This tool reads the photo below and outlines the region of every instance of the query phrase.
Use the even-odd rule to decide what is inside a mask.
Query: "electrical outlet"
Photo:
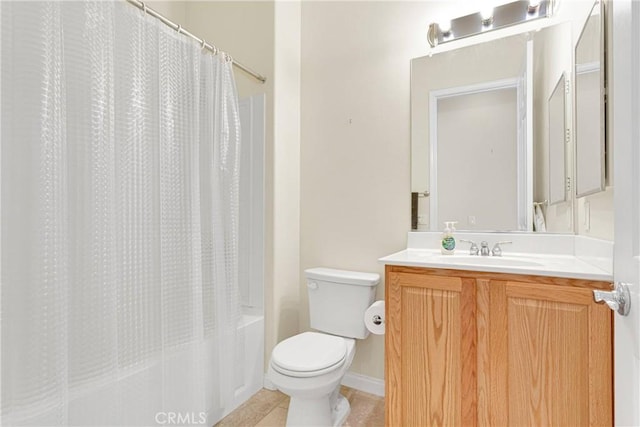
[[[590,230],[590,202],[586,201],[584,203],[584,222],[583,224],[586,232]]]

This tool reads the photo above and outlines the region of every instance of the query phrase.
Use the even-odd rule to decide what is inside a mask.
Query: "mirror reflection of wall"
[[[431,122],[437,124],[437,146],[431,148],[437,150],[437,164],[451,166],[433,168],[437,171],[437,193],[432,190],[430,200],[434,209],[431,218],[437,223],[450,219],[471,228],[490,230],[518,230],[518,221],[517,196],[517,182],[512,178],[517,177],[517,147],[513,142],[517,137],[518,128],[517,123],[518,95],[516,85],[508,87],[487,87],[475,92],[465,91],[437,99],[437,118]],[[460,213],[469,213],[463,218]],[[492,197],[498,193],[502,197]]]
[[[601,88],[604,83],[604,72],[601,57],[601,17],[599,4],[595,4],[579,38],[575,52],[575,137],[577,142],[576,149],[576,193],[578,197],[602,191],[605,187],[604,130],[604,106],[601,100],[602,93]]]
[[[578,198],[576,202],[577,209],[576,228],[577,233],[586,236],[604,239],[613,240],[614,227],[613,196],[613,156],[606,156],[606,152],[612,152],[613,140],[609,134],[610,130],[605,127],[604,144],[595,149],[597,143],[584,142],[586,147],[581,147],[582,139],[577,133],[575,142],[577,154],[581,148],[601,151],[603,146],[605,152],[604,163],[599,162],[596,168],[594,192]],[[605,21],[610,22],[610,17],[604,12],[607,4],[596,1],[590,3],[590,15],[583,26],[576,33],[576,37],[579,37],[576,43],[576,73],[581,69],[594,68],[584,64],[593,63],[593,59],[599,54],[602,61],[604,61],[602,50],[603,25]],[[585,194],[590,192],[580,184],[577,191],[582,190]],[[605,26],[607,37],[610,33],[610,26]],[[598,180],[603,191],[597,191]],[[606,66],[610,65],[610,56],[606,61]],[[604,183],[600,180],[604,169]],[[603,67],[600,71],[604,71],[605,62],[600,62]],[[579,83],[576,92],[576,98],[580,90]],[[602,94],[599,105],[603,108]],[[581,154],[580,159],[585,159],[585,156]],[[601,95],[604,90],[600,85]],[[602,124],[605,120],[601,114]],[[576,177],[579,183],[582,178]],[[610,110],[605,113],[610,116]],[[583,167],[583,173],[588,173]],[[605,78],[601,74],[601,79]]]
[[[590,3],[590,15],[581,29],[576,33],[578,38],[575,51],[576,61],[574,70],[576,87],[575,93],[576,127],[575,143],[576,149],[576,178],[577,208],[576,231],[580,234],[592,237],[612,240],[614,231],[613,192],[612,172],[613,162],[613,140],[605,124],[605,116],[612,113],[605,110],[604,95],[605,66],[610,65],[610,57],[604,58],[604,40],[609,44],[607,49],[610,53],[610,38],[602,39],[607,18],[606,4],[596,1]],[[597,104],[592,103],[597,98]]]
[[[549,153],[548,157],[549,173],[548,172],[549,181],[548,204],[552,206],[566,202],[568,198],[567,183],[568,172],[567,163],[567,146],[569,142],[566,115],[566,103],[567,81],[563,72],[557,83],[548,101]]]
[[[572,67],[572,30],[569,22],[548,27],[534,35],[534,77],[533,100],[534,108],[533,123],[534,145],[534,200],[543,203],[540,207],[543,212],[547,232],[562,233],[574,233],[574,200],[569,190],[562,203],[557,195],[562,192],[559,185],[566,189],[567,181],[572,180],[573,160],[573,147],[571,138],[564,148],[551,140],[551,116],[556,119],[552,122],[557,125],[561,122],[570,131],[571,120],[565,118],[566,110],[551,112],[549,100],[556,92],[556,102],[561,92],[564,98],[564,86],[555,92],[561,75],[570,74]],[[557,158],[557,154],[562,154],[562,159]],[[555,194],[551,194],[552,188]]]

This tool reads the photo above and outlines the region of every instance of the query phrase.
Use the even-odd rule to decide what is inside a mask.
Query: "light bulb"
[[[528,11],[529,14],[536,13],[534,12],[538,11],[541,1],[542,0],[529,0]]]
[[[438,22],[438,26],[443,35],[447,36],[450,34],[451,30],[451,21],[449,20],[442,20]]]
[[[483,27],[484,26],[488,26],[492,24],[493,20],[493,8],[491,7],[484,7],[480,12]]]

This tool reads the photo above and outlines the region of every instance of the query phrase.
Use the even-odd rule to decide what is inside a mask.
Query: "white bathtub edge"
[[[238,330],[240,342],[237,344],[241,344],[239,353],[236,356],[238,360],[238,365],[233,368],[237,370],[235,374],[236,380],[241,379],[234,386],[234,397],[223,409],[222,416],[213,422],[215,423],[219,421],[248,400],[263,387],[262,373],[264,366],[264,317],[243,309],[243,315],[238,322]]]

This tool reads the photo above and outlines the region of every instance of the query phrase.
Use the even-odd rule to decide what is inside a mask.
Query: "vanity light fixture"
[[[513,2],[492,8],[487,8],[477,13],[468,15],[451,20],[430,24],[427,36],[428,41],[432,48],[440,44],[476,35],[481,33],[551,16],[554,9],[555,0],[518,0]]]

